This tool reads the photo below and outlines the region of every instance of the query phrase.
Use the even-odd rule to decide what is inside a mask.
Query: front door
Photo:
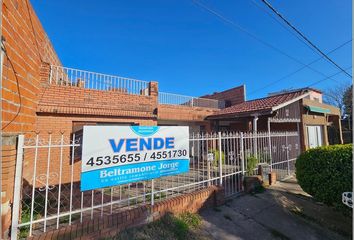
[[[322,136],[322,126],[307,126],[308,140],[309,148],[313,148],[318,147],[323,145]]]

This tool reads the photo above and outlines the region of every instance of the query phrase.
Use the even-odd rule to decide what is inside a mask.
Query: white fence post
[[[286,156],[287,160],[286,158],[287,162],[287,174],[290,175],[290,170],[289,155],[289,151],[288,140],[287,131],[285,132],[286,148]]]
[[[272,163],[273,165],[272,156],[272,150],[271,137],[271,133],[269,128],[268,133],[268,146],[269,150],[270,166],[270,170],[272,173]]]
[[[21,193],[22,173],[23,157],[24,135],[19,135],[18,138],[17,150],[16,165],[15,173],[14,192],[13,209],[12,214],[11,235],[11,239],[17,239],[18,229],[19,218],[20,206]]]
[[[151,182],[151,204],[153,207],[154,203],[154,179],[152,179]]]
[[[240,135],[240,153],[241,161],[242,173],[243,178],[245,174],[245,162],[244,149],[243,136],[243,132],[241,132]]]
[[[219,170],[220,182],[221,187],[223,183],[222,174],[222,151],[221,136],[221,132],[218,132],[218,137],[219,153]]]

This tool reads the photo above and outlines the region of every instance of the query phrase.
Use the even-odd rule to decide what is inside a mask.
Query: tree
[[[324,102],[328,104],[333,105],[339,108],[341,112],[342,117],[346,116],[345,115],[345,110],[344,95],[350,86],[347,85],[349,84],[342,84],[335,86],[330,86],[332,87],[324,91]]]
[[[352,107],[353,99],[352,90],[353,86],[351,84],[351,86],[347,88],[343,95],[343,100],[344,109],[344,113],[347,117],[351,118],[352,116]]]

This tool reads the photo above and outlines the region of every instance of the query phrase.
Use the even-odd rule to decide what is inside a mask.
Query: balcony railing
[[[60,85],[67,86],[73,86],[97,90],[112,91],[124,93],[128,94],[141,95],[149,95],[149,82],[128,78],[98,73],[81,70],[70,68],[58,66],[51,66],[50,79],[50,84]]]
[[[129,94],[149,96],[149,82],[117,76],[98,73],[59,66],[52,65],[50,71],[49,81],[51,85],[68,86],[72,86],[90,89],[106,91],[111,91]],[[194,97],[176,94],[162,92],[158,92],[158,100],[159,104],[170,105],[174,105],[194,107],[200,107],[220,109],[225,107],[224,101],[222,101],[211,99]]]
[[[224,108],[224,102],[222,101],[211,99],[194,97],[176,94],[161,92],[159,92],[158,97],[159,104],[166,105],[176,105],[181,106],[198,107],[215,108],[217,109]]]

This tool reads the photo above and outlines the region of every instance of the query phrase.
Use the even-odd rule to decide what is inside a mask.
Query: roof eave
[[[273,113],[272,109],[266,109],[262,110],[254,111],[238,113],[233,113],[218,115],[213,115],[206,117],[207,120],[211,120],[230,119],[239,118],[250,117],[259,116],[270,115]]]
[[[272,111],[275,111],[288,105],[300,100],[301,99],[302,99],[310,95],[312,93],[308,92],[306,93],[301,95],[297,97],[285,102],[274,107],[272,107]]]

